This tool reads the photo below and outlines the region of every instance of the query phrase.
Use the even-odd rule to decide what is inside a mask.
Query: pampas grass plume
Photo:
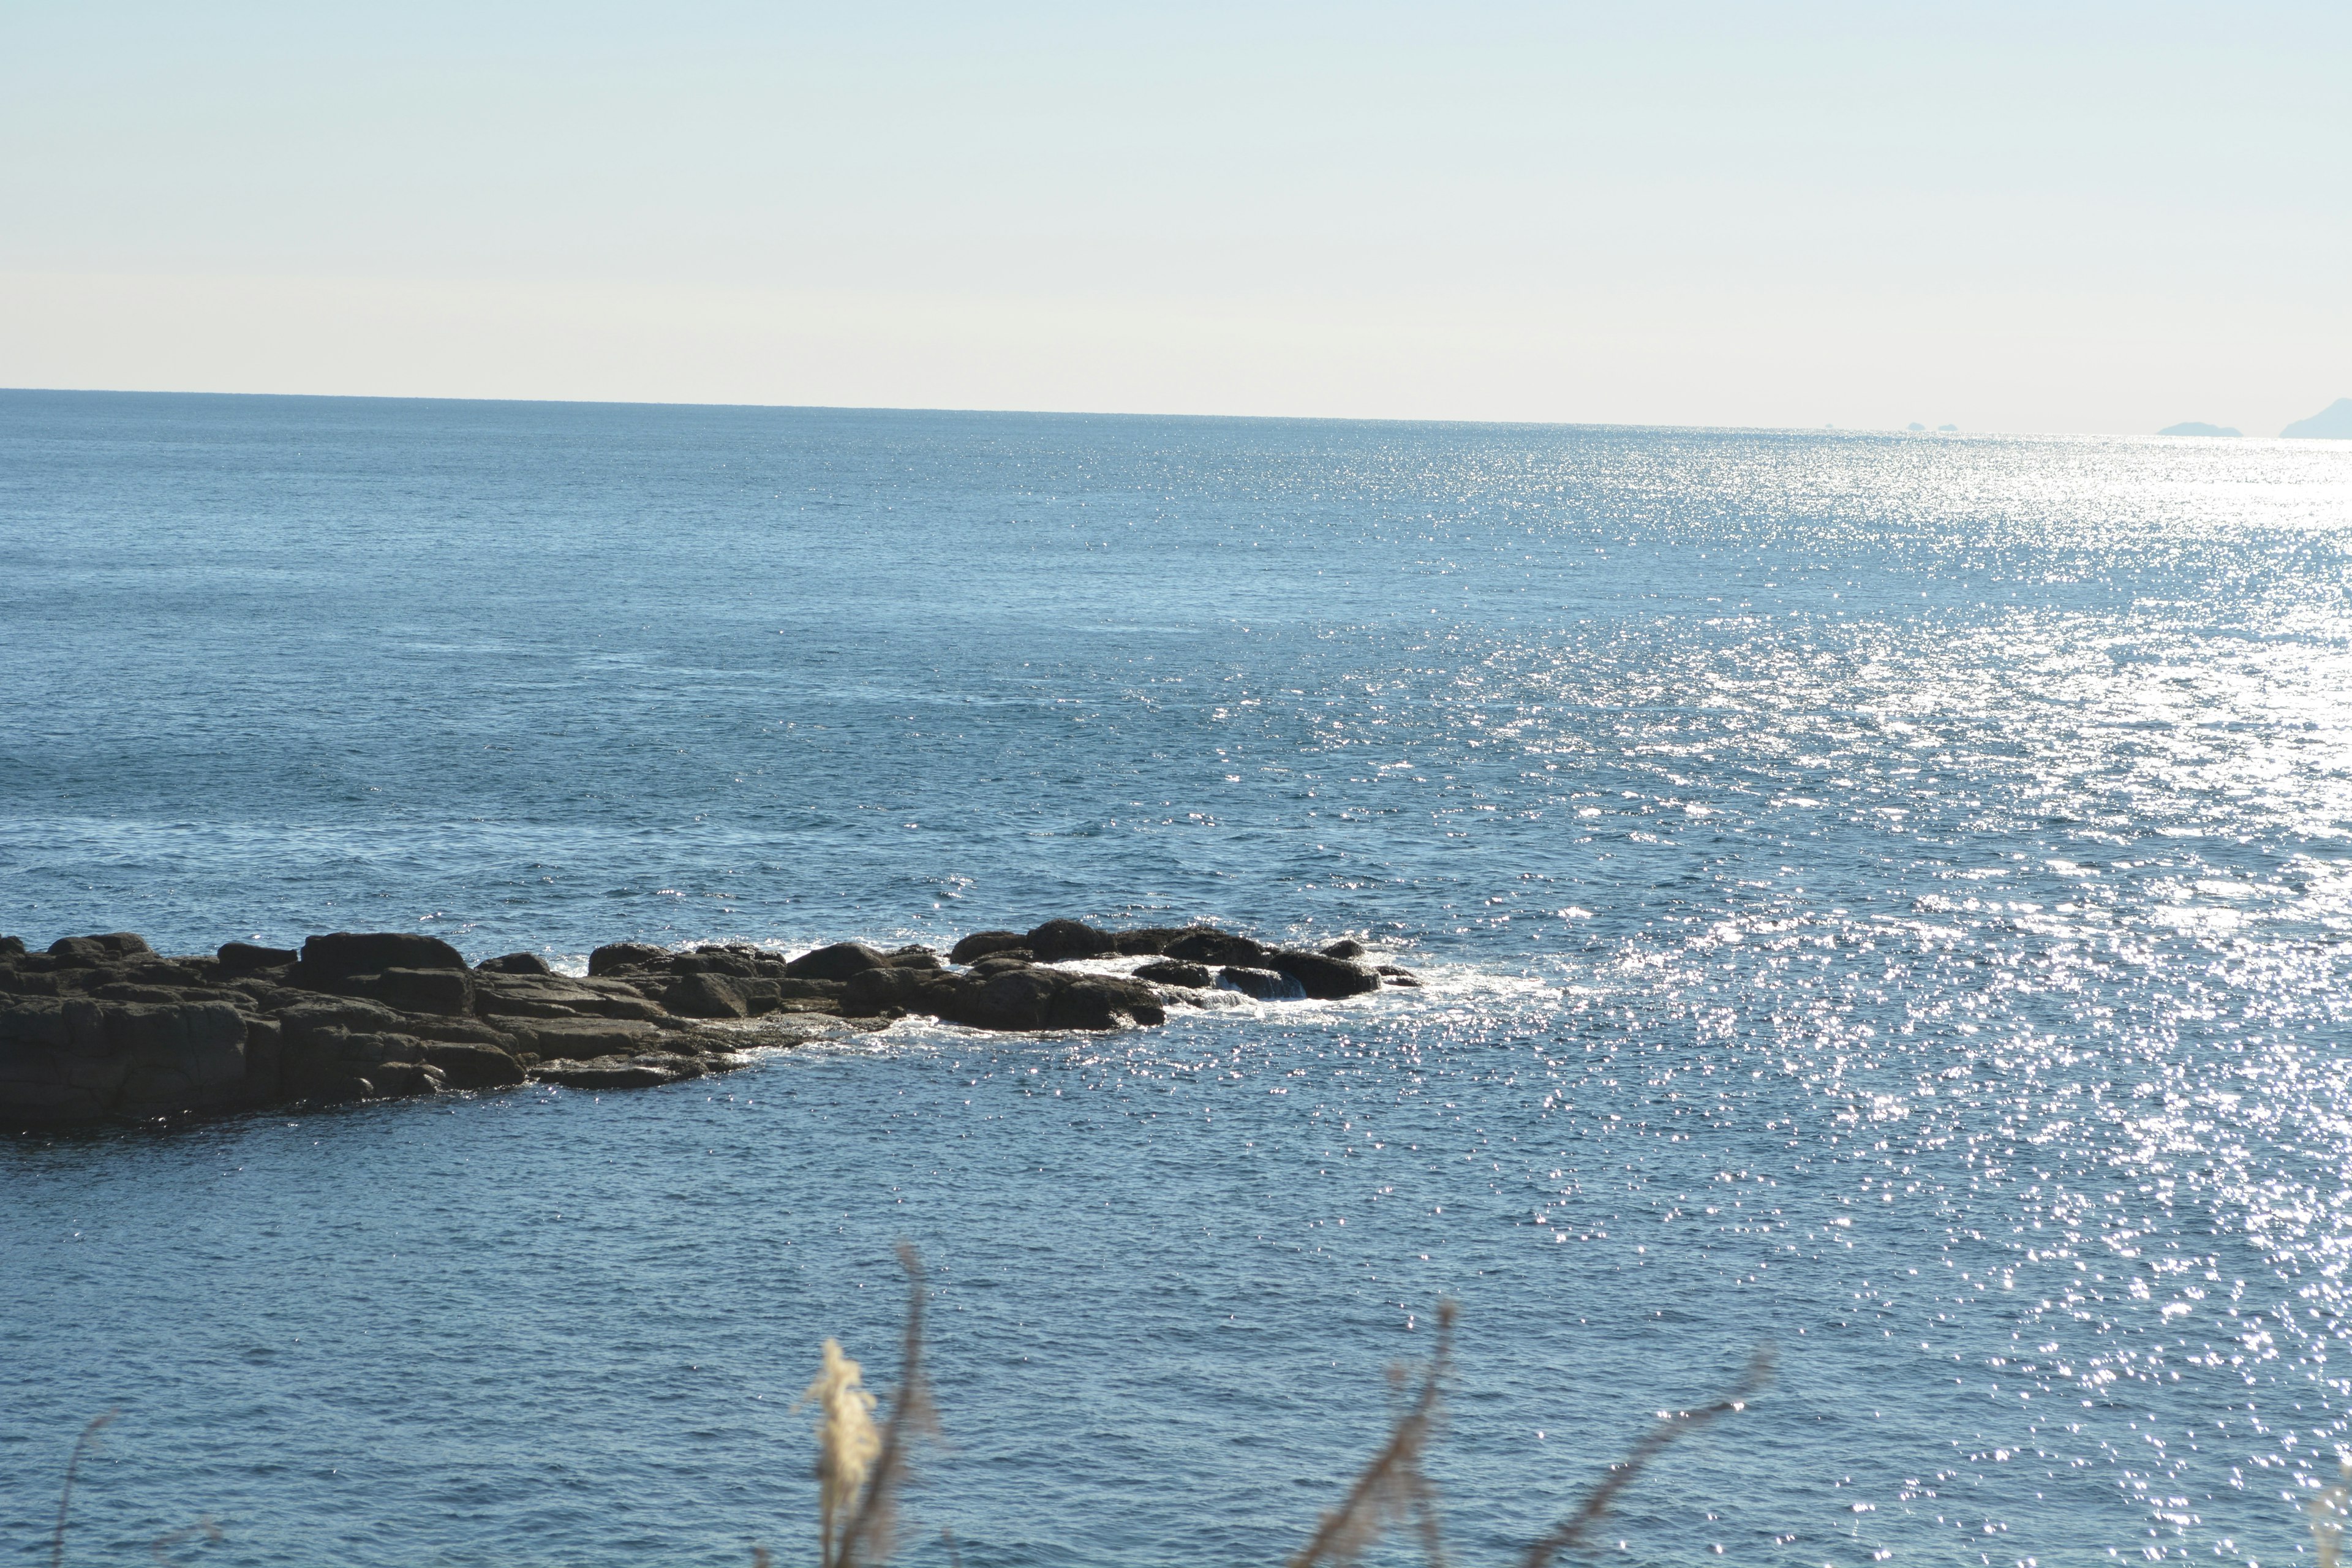
[[[822,1344],[822,1370],[793,1407],[812,1404],[819,1407],[817,1477],[820,1488],[821,1561],[829,1567],[839,1562],[839,1528],[856,1503],[883,1442],[872,1416],[877,1399],[863,1388],[861,1364],[846,1356],[836,1340],[828,1337]]]

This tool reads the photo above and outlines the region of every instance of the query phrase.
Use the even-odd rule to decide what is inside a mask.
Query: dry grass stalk
[[[887,1423],[876,1437],[869,1416],[877,1402],[857,1384],[860,1369],[829,1339],[825,1343],[825,1370],[803,1399],[826,1402],[827,1418],[820,1426],[821,1558],[823,1568],[856,1568],[886,1561],[891,1550],[898,1491],[908,1472],[912,1440],[937,1428],[921,1369],[924,1331],[923,1270],[914,1248],[902,1243],[897,1251],[909,1280],[909,1305],[902,1352],[902,1377]],[[836,1426],[830,1395],[836,1399],[843,1418]],[[765,1553],[755,1549],[755,1563],[765,1563]],[[845,1381],[840,1379],[836,1368],[846,1368]]]
[[[1735,1387],[1711,1405],[1668,1415],[1638,1439],[1629,1453],[1589,1492],[1577,1510],[1549,1534],[1530,1546],[1523,1561],[1523,1568],[1548,1568],[1559,1552],[1583,1548],[1587,1532],[1605,1515],[1612,1500],[1671,1444],[1727,1415],[1744,1409],[1748,1401],[1771,1379],[1773,1352],[1767,1346],[1758,1348]]]
[[[1388,1440],[1368,1466],[1339,1507],[1324,1516],[1313,1538],[1289,1560],[1286,1568],[1315,1568],[1315,1564],[1340,1565],[1353,1561],[1394,1524],[1412,1521],[1432,1568],[1444,1568],[1444,1559],[1433,1490],[1420,1465],[1437,1422],[1443,1382],[1450,1369],[1452,1331],[1457,1310],[1452,1301],[1442,1301],[1438,1307],[1436,1347],[1414,1399],[1397,1422]]]

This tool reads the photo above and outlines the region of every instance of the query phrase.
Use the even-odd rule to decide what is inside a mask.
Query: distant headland
[[[2186,421],[2162,428],[2156,434],[2167,437],[2241,437],[2242,433],[2238,428],[2197,421]]]
[[[35,953],[17,937],[0,937],[0,1126],[45,1126],[245,1110],[294,1101],[339,1102],[546,1082],[597,1090],[652,1087],[747,1064],[746,1051],[879,1029],[909,1014],[994,1031],[1102,1030],[1164,1023],[1169,1007],[1349,997],[1421,983],[1404,968],[1369,963],[1362,944],[1344,939],[1315,951],[1278,947],[1205,925],[1109,931],[1064,918],[1024,931],[988,931],[964,937],[943,960],[932,949],[838,942],[790,958],[750,945],[708,945],[683,952],[628,942],[596,948],[582,978],[556,973],[537,955],[518,952],[471,965],[447,942],[414,931],[310,936],[299,951],[229,942],[211,956],[163,957],[131,932],[65,938]],[[1149,958],[1128,970],[1063,967],[1076,962]]]
[[[2289,425],[2281,433],[2284,438],[2326,438],[2352,439],[2352,397],[2340,398],[2325,410],[2310,417]]]

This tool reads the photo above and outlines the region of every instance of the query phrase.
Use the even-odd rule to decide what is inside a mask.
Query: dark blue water
[[[154,1537],[210,1514],[226,1534],[182,1559],[252,1564],[718,1563],[812,1557],[809,1418],[790,1409],[828,1334],[893,1382],[904,1237],[929,1260],[941,1442],[926,1452],[900,1540],[907,1563],[993,1564],[1275,1563],[1301,1542],[1385,1430],[1387,1363],[1427,1355],[1433,1302],[1461,1302],[1460,1367],[1433,1474],[1458,1561],[1498,1563],[1561,1514],[1660,1409],[1704,1400],[1769,1340],[1781,1374],[1755,1406],[1673,1453],[1626,1494],[1606,1554],[1623,1563],[2281,1563],[2311,1551],[2302,1508],[2349,1443],[2343,1318],[2352,1226],[2352,446],[0,394],[0,927],[29,939],[129,928],[172,950],[345,928],[430,929],[478,957],[528,946],[574,966],[598,941],[930,940],[1066,913],[1113,923],[1208,918],[1271,936],[1359,935],[1434,981],[1425,993],[1196,1016],[1120,1037],[1003,1038],[905,1024],[857,1047],[775,1056],[732,1078],[607,1099],[555,1089],[5,1144],[0,1186],[0,1549],[43,1563],[66,1452],[90,1415],[119,1409],[85,1468],[68,1561],[146,1561]]]

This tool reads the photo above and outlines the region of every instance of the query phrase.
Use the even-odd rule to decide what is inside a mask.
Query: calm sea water
[[[1703,1401],[1768,1341],[1780,1376],[1753,1407],[1673,1452],[1626,1495],[1603,1555],[1628,1563],[2288,1563],[2311,1550],[2300,1509],[2350,1443],[2345,1315],[2352,1223],[2352,444],[2047,439],[0,394],[0,927],[30,939],[131,928],[175,951],[352,927],[429,929],[477,957],[528,947],[574,966],[598,941],[930,940],[1066,913],[1113,923],[1206,919],[1303,941],[1355,933],[1433,978],[1424,993],[1198,1016],[1119,1037],[990,1038],[925,1025],[647,1094],[529,1092],[0,1143],[0,1551],[43,1563],[65,1455],[89,1416],[120,1410],[83,1472],[69,1562],[128,1560],[203,1514],[226,1531],[182,1560],[254,1564],[718,1563],[812,1557],[809,1420],[791,1408],[829,1333],[894,1381],[903,1237],[929,1262],[940,1443],[924,1453],[903,1560],[988,1565],[1275,1563],[1300,1542],[1385,1430],[1388,1364],[1428,1355],[1434,1302],[1462,1306],[1451,1424],[1431,1463],[1458,1562],[1507,1563],[1663,1409]]]

